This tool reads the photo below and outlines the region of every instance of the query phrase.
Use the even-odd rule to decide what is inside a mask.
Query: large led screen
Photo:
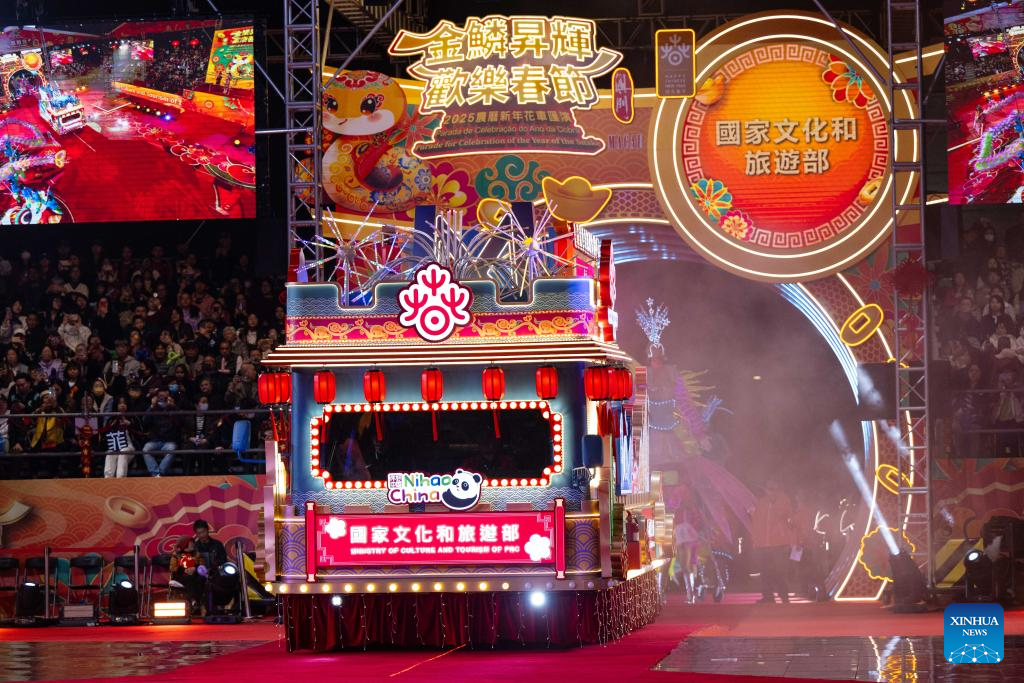
[[[1013,4],[987,7],[947,18],[945,22],[945,74],[948,126],[948,165],[949,199],[951,204],[993,203],[1021,203],[1024,199],[1024,184],[1021,180],[1024,169],[1024,89],[1022,85],[1024,33],[1024,5]]]
[[[177,20],[34,27],[7,27],[0,34],[0,221],[1,225],[254,217],[256,202],[253,24],[251,20],[184,21]]]

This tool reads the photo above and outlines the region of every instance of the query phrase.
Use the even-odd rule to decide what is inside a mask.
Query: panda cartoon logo
[[[442,502],[450,509],[456,511],[465,511],[471,509],[479,502],[482,485],[482,476],[476,473],[468,472],[460,468],[456,470],[452,477],[450,486],[442,494]]]

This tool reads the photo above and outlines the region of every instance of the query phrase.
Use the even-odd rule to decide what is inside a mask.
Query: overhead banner
[[[491,15],[483,18],[470,17],[462,27],[445,20],[425,35],[401,31],[390,46],[389,53],[396,56],[421,56],[407,71],[425,83],[418,111],[424,114],[442,113],[445,117],[430,139],[413,145],[413,154],[426,158],[507,151],[594,154],[604,149],[604,141],[587,135],[576,120],[574,111],[590,109],[599,99],[594,79],[610,72],[623,58],[619,52],[596,46],[594,21],[577,18]]]

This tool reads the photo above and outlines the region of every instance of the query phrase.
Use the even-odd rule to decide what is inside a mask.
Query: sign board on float
[[[318,516],[316,522],[316,567],[430,565],[518,564],[551,565],[556,563],[556,547],[562,534],[556,534],[556,510],[525,512],[438,513]]]
[[[695,32],[691,29],[662,29],[655,32],[656,95],[662,98],[684,98],[693,97],[695,93]]]

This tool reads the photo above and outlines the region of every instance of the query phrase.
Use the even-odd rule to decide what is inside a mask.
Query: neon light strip
[[[857,362],[850,349],[843,344],[839,336],[839,328],[814,296],[801,284],[782,283],[776,286],[786,300],[790,302],[808,318],[829,345],[842,366],[855,397],[857,397]],[[875,469],[880,459],[877,429],[873,423],[864,423],[862,427],[865,444],[865,456],[869,456],[871,448],[874,452]],[[873,601],[878,599],[885,584],[880,587],[879,592],[874,598],[843,598],[842,593],[849,581],[857,565],[856,556],[836,593],[834,600]],[[876,503],[878,482],[876,478],[873,484],[871,505],[867,519],[868,528],[873,518]]]

